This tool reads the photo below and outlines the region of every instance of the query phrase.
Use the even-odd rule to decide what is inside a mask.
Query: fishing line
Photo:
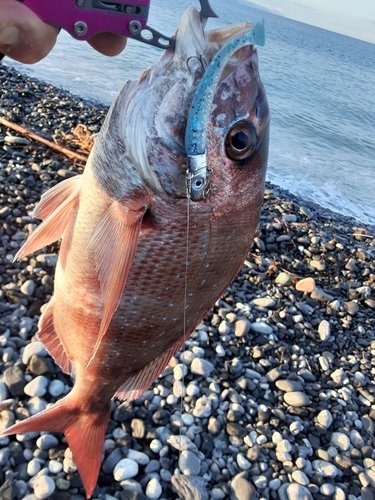
[[[186,317],[187,313],[188,281],[189,253],[189,241],[190,219],[190,215],[191,183],[189,175],[189,172],[187,172],[186,195],[187,202],[186,213],[187,222],[186,223],[186,236],[185,259],[184,287],[183,321],[183,332],[184,342],[182,352],[183,359],[182,364],[182,387],[185,388],[185,356],[186,348],[185,344],[186,340],[187,330]],[[182,447],[182,426],[183,402],[184,398],[183,391],[181,391],[180,418],[180,441],[179,458],[181,457]]]

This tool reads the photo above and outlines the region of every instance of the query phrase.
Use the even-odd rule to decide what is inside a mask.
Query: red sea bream
[[[235,277],[247,255],[258,222],[263,195],[268,152],[269,130],[269,111],[264,89],[259,77],[256,49],[250,44],[238,49],[218,72],[217,85],[209,103],[205,134],[209,180],[203,196],[195,200],[187,194],[187,156],[184,142],[191,104],[206,67],[222,47],[240,35],[250,32],[252,25],[246,23],[204,33],[204,21],[193,6],[184,14],[177,32],[176,49],[165,52],[159,62],[144,72],[137,82],[127,82],[114,101],[92,151],[83,175],[63,181],[43,195],[34,215],[43,221],[16,256],[20,258],[62,238],[56,271],[54,295],[40,318],[38,337],[62,369],[74,377],[74,386],[70,393],[51,407],[7,429],[3,435],[32,431],[59,431],[64,433],[76,463],[88,497],[92,495],[99,473],[103,446],[112,399],[132,400],[140,396],[165,368],[171,358]]]

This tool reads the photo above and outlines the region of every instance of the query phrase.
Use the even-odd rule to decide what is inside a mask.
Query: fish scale
[[[215,62],[215,54],[236,36],[251,31],[251,24],[245,24],[205,33],[202,19],[198,11],[191,6],[184,15],[177,33],[175,51],[166,51],[160,61],[141,75],[139,81],[125,84],[110,109],[82,175],[62,182],[44,194],[34,213],[44,220],[17,254],[18,259],[62,237],[56,272],[54,294],[40,318],[38,337],[64,372],[74,376],[74,386],[70,393],[51,407],[7,429],[2,435],[34,431],[59,431],[64,433],[89,498],[93,493],[99,473],[103,446],[112,398],[132,400],[140,396],[158,376],[237,274],[247,254],[258,223],[263,194],[268,154],[269,128],[269,112],[264,89],[259,77],[256,50],[250,45],[240,48],[225,66],[218,66],[212,100],[205,105],[204,127],[207,167],[205,187],[194,200],[187,196],[187,153],[182,146],[194,93],[202,77],[202,67],[185,64],[190,57]],[[238,37],[249,43],[249,37]]]

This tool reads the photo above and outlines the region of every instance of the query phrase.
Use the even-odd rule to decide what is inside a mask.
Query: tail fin
[[[101,463],[103,446],[110,413],[110,405],[100,413],[85,413],[75,405],[73,407],[71,399],[68,395],[53,406],[23,421],[17,423],[0,434],[4,436],[12,434],[35,431],[41,431],[62,432],[64,433],[76,464],[85,489],[87,498],[91,497],[97,482]]]

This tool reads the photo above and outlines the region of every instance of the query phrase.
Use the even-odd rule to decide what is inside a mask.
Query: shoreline
[[[149,391],[133,403],[114,403],[107,434],[104,463],[93,498],[106,499],[155,498],[168,500],[179,498],[240,499],[375,499],[375,363],[375,228],[302,200],[279,187],[267,184],[260,224],[248,258],[238,276],[208,316],[187,341],[184,353],[179,353]],[[71,383],[36,341],[21,352],[35,335],[40,307],[51,295],[58,244],[14,264],[12,258],[33,226],[29,213],[43,192],[57,182],[83,170],[41,144],[13,144],[0,140],[0,275],[2,282],[0,296],[0,345],[2,377],[0,383],[1,431],[17,419],[41,409],[67,392]],[[0,438],[0,497],[10,490],[18,499],[84,500],[81,484],[62,434],[46,433],[40,442],[39,432],[34,435]],[[0,115],[52,141],[72,132],[77,123],[85,123],[93,134],[99,130],[107,108],[0,65]],[[112,472],[126,458],[137,464],[138,473],[115,481]],[[190,366],[193,358],[203,359],[201,373],[191,373]],[[178,440],[181,431],[186,448],[180,455]],[[41,483],[51,494],[41,498]],[[187,484],[197,497],[186,496]],[[179,393],[184,393],[182,416]],[[178,466],[183,475],[172,475]],[[0,125],[0,139],[7,131]],[[183,382],[179,374],[187,370]]]

